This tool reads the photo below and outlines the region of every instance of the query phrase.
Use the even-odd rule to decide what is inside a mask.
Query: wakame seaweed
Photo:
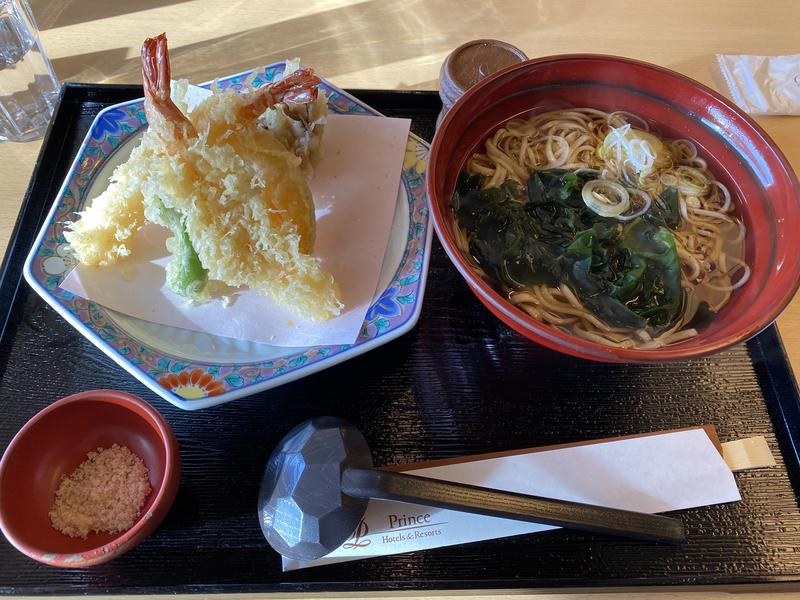
[[[660,196],[655,199],[644,218],[655,225],[664,225],[670,228],[676,228],[680,222],[679,203],[679,197],[678,190],[673,187],[669,187],[664,190]]]
[[[584,305],[609,325],[639,328],[648,327],[657,332],[668,328],[678,319],[682,306],[680,263],[673,235],[668,228],[679,219],[676,189],[668,188],[654,204],[647,216],[627,222],[601,217],[586,206],[581,195],[582,187],[593,175],[562,170],[532,171],[525,187],[510,179],[498,187],[480,190],[480,177],[461,174],[452,203],[458,222],[466,232],[471,253],[482,269],[498,283],[512,289],[544,283],[550,286],[565,284],[573,290]]]

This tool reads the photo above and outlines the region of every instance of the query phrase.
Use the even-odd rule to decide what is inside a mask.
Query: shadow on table
[[[369,71],[397,71],[397,88],[436,87],[436,80],[429,77],[422,81],[404,80],[404,73],[423,65],[436,75],[442,60],[454,48],[474,35],[465,32],[479,31],[502,21],[502,11],[490,4],[485,11],[465,11],[457,25],[435,25],[451,23],[452,19],[444,6],[415,2],[413,10],[391,0],[373,0],[349,6],[327,9],[283,21],[258,25],[246,30],[170,48],[173,76],[199,82],[293,57],[300,57],[304,64],[313,66],[329,79],[356,74],[366,81],[360,86],[369,87]],[[118,43],[126,48],[128,58],[124,58],[121,48],[57,59],[60,77],[83,81],[100,81],[110,83],[139,83],[141,79],[138,52],[131,52],[142,40],[132,40],[123,30]],[[214,18],[223,21],[242,9],[233,3],[219,8]],[[119,9],[104,7],[87,18],[98,18]],[[62,12],[71,0],[59,0]],[[77,22],[82,19],[64,14],[63,18]],[[381,24],[381,35],[376,37],[375,24]],[[46,13],[43,0],[34,0]],[[62,16],[53,21],[62,27]],[[152,0],[145,0],[145,7],[153,5]]]
[[[50,60],[59,81],[96,82],[105,80],[109,73],[115,72],[120,64],[126,63],[127,48],[122,47],[101,51],[74,55]]]
[[[85,22],[113,17],[134,12],[138,12],[184,2],[188,0],[138,0],[134,2],[117,1],[89,2],[77,0],[28,0],[40,30],[62,27]]]

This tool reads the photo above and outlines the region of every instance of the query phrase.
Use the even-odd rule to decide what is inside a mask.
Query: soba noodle
[[[676,227],[670,227],[681,266],[681,285],[684,291],[683,315],[674,324],[654,335],[646,328],[636,329],[610,326],[585,306],[577,293],[562,282],[558,287],[545,283],[516,287],[502,286],[511,302],[535,318],[589,340],[616,347],[655,348],[685,340],[697,334],[696,328],[688,327],[701,303],[705,303],[709,312],[716,313],[727,303],[732,292],[749,281],[750,269],[743,259],[745,227],[734,215],[735,205],[727,188],[715,178],[691,141],[683,139],[667,140],[650,133],[648,123],[636,116],[625,112],[608,113],[589,108],[545,112],[526,120],[511,119],[485,142],[484,152],[469,158],[466,168],[468,175],[480,175],[482,189],[498,187],[510,180],[526,185],[532,171],[562,169],[596,178],[585,184],[582,193],[588,207],[624,224],[645,215],[668,188],[677,189],[680,219]],[[459,225],[456,235],[458,245],[482,276],[486,276],[472,255],[467,232]]]

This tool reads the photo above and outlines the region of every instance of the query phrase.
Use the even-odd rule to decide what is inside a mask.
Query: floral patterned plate
[[[413,134],[409,136],[395,215],[376,296],[354,344],[295,348],[278,347],[204,334],[147,322],[110,310],[61,289],[58,285],[74,265],[63,236],[63,224],[104,189],[114,168],[126,160],[146,125],[142,99],[105,108],[98,114],[77,155],[43,227],[26,261],[24,276],[33,289],[82,334],[137,379],[166,400],[183,409],[194,410],[230,401],[301,378],[373,349],[409,331],[419,318],[427,273],[432,237],[424,180],[429,145]],[[273,80],[284,71],[284,62],[217,80],[219,87],[241,91],[250,77],[256,86]],[[381,114],[326,81],[320,84],[329,96],[330,111],[342,114]]]

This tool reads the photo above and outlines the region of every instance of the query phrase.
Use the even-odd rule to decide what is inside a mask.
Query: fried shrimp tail
[[[255,119],[267,109],[281,102],[291,105],[309,104],[315,101],[318,95],[317,85],[322,82],[310,69],[304,68],[297,70],[278,81],[261,87],[244,95],[244,102],[241,108],[241,119]]]
[[[143,85],[145,94],[145,111],[149,126],[171,152],[182,151],[190,139],[196,138],[197,134],[193,124],[180,110],[171,99],[170,90],[171,77],[168,48],[166,35],[162,33],[155,38],[146,38],[141,50]]]

